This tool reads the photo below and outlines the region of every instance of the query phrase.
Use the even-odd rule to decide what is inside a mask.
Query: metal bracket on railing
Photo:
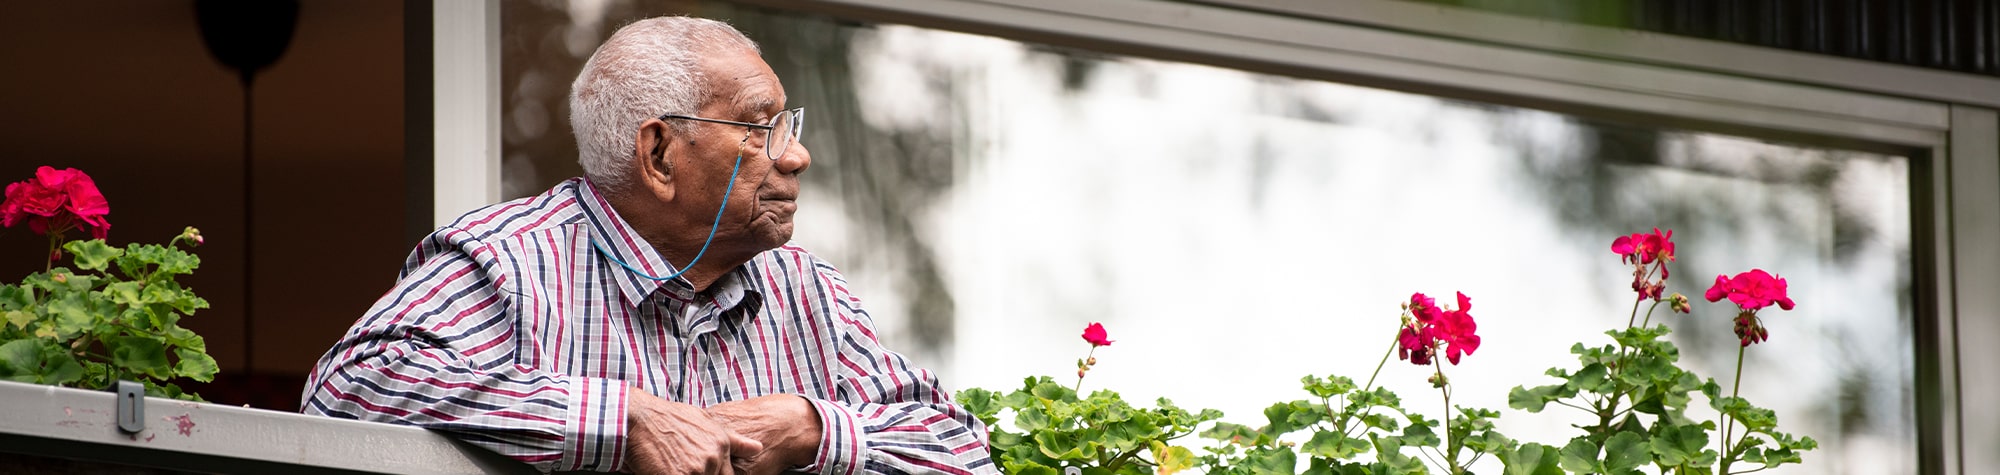
[[[143,385],[136,382],[120,380],[115,385],[116,392],[115,411],[118,429],[122,432],[128,434],[136,434],[145,430],[144,412],[145,390]]]

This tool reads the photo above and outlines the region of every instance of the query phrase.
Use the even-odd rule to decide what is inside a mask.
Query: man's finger
[[[735,432],[729,432],[731,453],[733,458],[753,458],[764,450],[763,444],[756,440]]]

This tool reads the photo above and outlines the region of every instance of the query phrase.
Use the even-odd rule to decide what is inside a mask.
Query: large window
[[[1698,299],[1716,275],[1762,267],[1788,278],[1798,309],[1765,313],[1773,338],[1749,351],[1744,396],[1776,410],[1785,426],[1824,444],[1797,473],[1916,473],[1910,163],[1908,158],[1602,120],[1198,65],[1110,55],[902,25],[866,25],[746,8],[714,7],[696,13],[730,21],[759,41],[795,105],[812,109],[804,144],[813,151],[795,239],[843,269],[874,316],[886,343],[939,370],[949,387],[1011,388],[1025,375],[1065,375],[1086,346],[1076,336],[1087,322],[1104,322],[1116,340],[1084,386],[1116,388],[1136,402],[1167,395],[1184,406],[1223,408],[1233,421],[1258,423],[1263,403],[1304,397],[1295,383],[1304,374],[1367,376],[1394,334],[1399,303],[1413,293],[1471,295],[1485,346],[1448,373],[1461,388],[1454,402],[1503,410],[1503,431],[1518,439],[1561,445],[1574,421],[1506,410],[1509,387],[1547,383],[1544,368],[1573,364],[1568,342],[1609,343],[1601,332],[1628,320],[1631,274],[1608,249],[1614,236],[1671,228],[1680,251],[1668,289]],[[663,13],[619,3],[540,4],[504,3],[504,184],[508,197],[529,195],[576,172],[565,103],[568,82],[597,43],[626,20]],[[1650,319],[1671,324],[1688,367],[1726,383],[1735,362],[1732,307],[1697,301],[1693,316],[1656,312]],[[1429,393],[1423,372],[1393,362],[1382,377],[1407,399]]]

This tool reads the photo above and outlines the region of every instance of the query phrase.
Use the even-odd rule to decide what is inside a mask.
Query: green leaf
[[[1043,431],[1034,433],[1032,437],[1042,454],[1053,459],[1069,461],[1093,461],[1096,446],[1100,446],[1096,442],[1082,437],[1075,433],[1056,431]]]
[[[1525,410],[1532,413],[1537,413],[1543,410],[1547,403],[1576,394],[1567,385],[1557,384],[1536,387],[1532,389],[1518,386],[1511,390],[1508,396],[1510,408]]]
[[[1507,475],[1565,475],[1561,468],[1557,449],[1537,443],[1526,443],[1513,450],[1500,452],[1498,455],[1502,462],[1504,469],[1503,473]]]
[[[1324,398],[1329,398],[1350,392],[1357,388],[1351,379],[1339,376],[1334,376],[1324,379],[1309,375],[1304,377],[1301,381],[1305,390],[1317,397]]]
[[[1398,430],[1401,424],[1396,416],[1388,414],[1380,414],[1371,413],[1362,415],[1358,418],[1363,424],[1370,428],[1392,432]]]
[[[1346,460],[1369,450],[1370,444],[1365,440],[1357,438],[1350,438],[1338,432],[1330,431],[1320,431],[1315,433],[1313,437],[1298,448],[1301,452],[1320,457],[1339,460]]]
[[[100,271],[105,271],[111,260],[124,254],[123,250],[109,246],[101,239],[71,241],[62,247],[74,256],[74,261],[78,268],[85,270]]]
[[[1268,438],[1252,428],[1243,425],[1224,422],[1218,422],[1205,431],[1200,433],[1200,437],[1221,441],[1232,444],[1249,446],[1260,445],[1266,442]]]
[[[143,374],[158,379],[167,379],[172,377],[172,368],[168,361],[165,346],[161,341],[153,338],[137,336],[112,337],[103,341],[110,350],[113,365],[123,370]]]
[[[962,407],[977,417],[987,426],[991,426],[997,423],[997,416],[1001,409],[997,396],[992,391],[980,388],[970,388],[958,392],[953,399]],[[175,343],[170,335],[168,343]]]
[[[1264,411],[1269,424],[1261,430],[1265,435],[1275,438],[1325,420],[1325,409],[1307,401],[1299,400],[1286,403],[1278,403],[1269,407]]]
[[[1677,426],[1664,428],[1660,434],[1649,440],[1649,449],[1657,458],[1660,464],[1671,466],[1686,464],[1709,465],[1715,458],[1715,452],[1704,450],[1709,440],[1708,434],[1699,426]]]
[[[1464,441],[1464,445],[1480,453],[1496,454],[1503,450],[1509,450],[1516,446],[1516,442],[1494,430],[1487,430]]]
[[[1005,465],[1007,473],[1014,475],[1061,475],[1061,472],[1054,468],[1034,462],[1024,462],[1022,463]]]
[[[17,329],[25,329],[36,320],[36,316],[30,312],[22,310],[6,311],[4,316],[6,323]]]
[[[1396,438],[1402,446],[1417,447],[1429,447],[1436,446],[1440,443],[1440,439],[1433,430],[1433,425],[1426,423],[1417,423],[1413,423],[1404,429],[1401,436]]]
[[[1071,389],[1051,380],[1044,380],[1032,387],[1031,393],[1035,397],[1048,400],[1073,402],[1076,401],[1076,393]]]
[[[1575,437],[1560,452],[1559,467],[1570,472],[1579,473],[1605,473],[1604,464],[1598,458],[1599,448],[1593,444],[1585,437]]]
[[[1258,448],[1247,451],[1241,465],[1253,474],[1284,474],[1288,475],[1296,473],[1297,467],[1297,461],[1296,454],[1288,447],[1270,447],[1268,448]]]
[[[1158,466],[1156,471],[1160,475],[1168,475],[1194,467],[1196,459],[1189,449],[1177,446],[1168,446],[1157,440],[1151,443],[1149,448]]]
[[[1015,426],[1026,433],[1034,433],[1047,429],[1051,426],[1051,419],[1045,410],[1040,407],[1030,407],[1016,411]]]
[[[1570,378],[1568,386],[1577,390],[1600,393],[1610,392],[1614,387],[1614,382],[1609,378],[1607,366],[1601,364],[1593,363],[1585,366]]]
[[[1423,461],[1401,453],[1402,445],[1400,439],[1395,437],[1380,437],[1370,434],[1370,439],[1374,446],[1378,467],[1371,467],[1371,471],[1377,473],[1389,473],[1400,474],[1425,472]],[[1426,424],[1414,424],[1419,425],[1429,426]],[[1416,420],[1416,415],[1411,417]]]
[[[82,294],[69,294],[58,300],[49,301],[45,308],[53,321],[53,329],[57,334],[59,340],[68,340],[90,329],[96,325]]]
[[[7,284],[0,284],[0,310],[23,310],[31,308],[34,304],[33,294],[23,286]]]
[[[106,285],[102,292],[111,302],[120,305],[137,306],[146,303],[141,298],[142,283],[137,282],[117,282]]]
[[[188,378],[201,382],[210,382],[219,369],[216,361],[204,352],[187,348],[177,348],[175,352],[180,361],[175,368],[174,373],[179,376]]]
[[[198,297],[191,291],[181,288],[170,281],[163,281],[146,286],[141,297],[143,301],[152,304],[163,304],[170,307],[174,310],[186,314],[191,314],[195,311],[209,307],[208,301]]]
[[[164,334],[167,343],[172,346],[200,351],[205,351],[205,341],[202,337],[190,330],[177,326],[173,326],[165,329]]]
[[[1633,432],[1621,432],[1611,437],[1604,446],[1605,457],[1602,464],[1606,473],[1613,474],[1622,474],[1634,471],[1638,468],[1652,462],[1653,458],[1649,448],[1649,440],[1645,435]]]
[[[1103,444],[1120,452],[1133,451],[1145,447],[1147,441],[1164,436],[1161,432],[1160,428],[1151,417],[1139,417],[1126,420],[1093,424],[1102,427],[1104,432]]]
[[[51,342],[37,339],[18,339],[0,345],[0,379],[29,383],[58,385],[74,382],[83,378],[83,368],[71,354]]]

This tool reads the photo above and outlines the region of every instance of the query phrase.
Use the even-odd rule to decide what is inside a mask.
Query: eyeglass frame
[[[776,161],[780,159],[792,143],[799,141],[802,135],[804,106],[783,111],[773,117],[769,124],[759,124],[670,113],[659,116],[658,120],[680,119],[740,126],[755,130],[766,130],[765,154],[769,159]],[[787,115],[791,115],[794,122],[784,147],[778,148],[776,152],[772,152],[771,143],[768,137],[776,130],[775,122]]]

